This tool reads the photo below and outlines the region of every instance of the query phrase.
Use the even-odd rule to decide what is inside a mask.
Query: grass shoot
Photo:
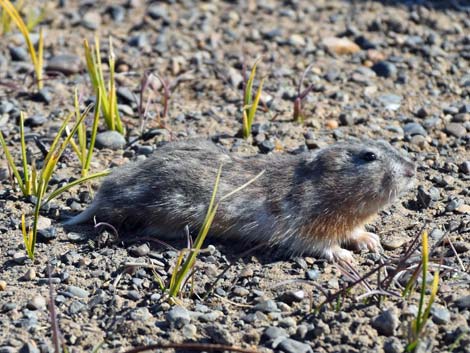
[[[89,144],[87,146],[87,138],[86,134],[87,128],[85,121],[85,119],[81,120],[80,126],[77,131],[77,143],[72,137],[70,143],[80,162],[81,166],[81,176],[84,177],[88,175],[92,157],[98,129],[99,117],[101,106],[101,88],[98,87],[96,98],[96,104],[94,110],[94,115]],[[74,110],[76,121],[80,121],[81,117],[78,94],[77,90],[75,90],[74,101]]]
[[[222,164],[218,170],[211,197],[204,221],[193,244],[190,243],[187,248],[181,250],[176,262],[169,284],[168,290],[170,301],[174,303],[177,296],[178,296],[191,275],[194,274],[194,268],[197,257],[207,236],[220,204],[220,203],[246,187],[255,181],[264,174],[264,170],[246,183],[225,195],[216,202],[216,198],[222,170]]]
[[[43,48],[44,44],[42,27],[39,31],[38,49],[36,50],[32,42],[30,35],[30,30],[21,17],[17,9],[13,5],[10,0],[0,0],[0,4],[5,12],[2,13],[2,17],[6,13],[13,21],[16,24],[23,36],[27,45],[28,51],[30,55],[34,69],[36,77],[38,91],[43,88]],[[30,28],[31,27],[34,23],[30,24]]]
[[[311,70],[313,64],[310,64],[307,68],[303,73],[299,82],[297,92],[297,96],[294,102],[293,117],[295,122],[302,123],[305,119],[305,115],[303,111],[302,102],[313,89],[314,85],[313,84],[309,85],[306,89],[302,91],[303,83],[305,79],[306,74]]]
[[[257,66],[261,58],[258,58],[255,62],[251,70],[248,80],[246,80],[246,75],[244,75],[244,85],[242,115],[243,113],[242,122],[242,130],[243,138],[247,139],[251,133],[251,129],[255,116],[259,103],[261,95],[264,82],[264,77],[260,82],[257,90],[255,95],[253,97],[253,86],[254,80],[256,73]]]
[[[429,299],[427,305],[424,304],[426,296],[426,279],[429,266],[429,258],[428,235],[425,230],[422,235],[422,261],[421,265],[422,271],[421,288],[418,309],[417,317],[411,321],[409,332],[409,343],[406,348],[406,352],[413,352],[417,346],[420,338],[423,332],[430,315],[431,308],[435,300],[438,291],[439,271],[434,272]]]
[[[113,49],[112,40],[110,36],[109,41],[109,51],[108,60],[110,75],[107,86],[105,83],[101,59],[99,38],[95,35],[95,43],[94,47],[91,47],[86,39],[84,41],[84,47],[87,69],[93,87],[96,94],[101,90],[100,98],[100,102],[102,113],[108,129],[117,131],[122,134],[124,134],[124,128],[121,121],[118,109],[115,82],[115,55]]]

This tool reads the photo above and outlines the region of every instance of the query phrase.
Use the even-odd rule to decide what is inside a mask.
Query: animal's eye
[[[365,152],[362,156],[363,160],[365,160],[367,162],[371,162],[377,160],[377,157],[375,153],[371,152]]]

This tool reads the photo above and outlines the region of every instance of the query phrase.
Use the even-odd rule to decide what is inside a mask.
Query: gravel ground
[[[205,1],[65,1],[47,1],[48,10],[43,25],[45,32],[45,60],[48,72],[43,90],[37,93],[31,77],[32,65],[17,29],[0,37],[0,126],[15,156],[19,159],[19,110],[27,112],[28,157],[39,161],[43,158],[33,139],[49,144],[67,111],[72,108],[74,87],[78,87],[84,105],[94,98],[85,68],[82,39],[92,40],[95,30],[102,39],[103,59],[107,52],[106,38],[111,35],[116,56],[119,106],[128,133],[125,140],[102,129],[92,165],[94,172],[145,158],[163,141],[193,137],[210,137],[237,154],[292,153],[317,148],[351,136],[384,139],[407,152],[418,164],[418,182],[411,192],[378,216],[370,228],[382,237],[387,258],[399,260],[424,228],[429,232],[435,263],[442,263],[438,294],[416,352],[470,352],[470,7],[462,1],[396,1],[386,5],[373,1]],[[148,239],[115,241],[111,230],[82,227],[65,232],[59,219],[85,208],[94,194],[85,185],[59,197],[43,211],[35,261],[27,259],[20,231],[21,212],[31,212],[33,204],[12,187],[3,151],[0,161],[0,339],[0,352],[52,352],[47,263],[51,266],[54,298],[62,339],[72,352],[90,351],[102,341],[101,352],[120,352],[145,344],[206,343],[233,345],[263,352],[403,352],[408,342],[408,325],[417,312],[419,285],[409,297],[390,295],[359,297],[371,290],[386,290],[400,294],[412,272],[408,271],[386,288],[379,287],[376,275],[368,279],[369,290],[359,284],[318,310],[319,303],[354,281],[339,267],[311,257],[288,259],[224,243],[208,239],[198,261],[193,291],[186,290],[178,306],[167,303],[154,274],[167,281],[179,253]],[[251,66],[260,54],[259,77],[266,77],[262,99],[268,109],[257,113],[253,138],[246,141],[236,137],[240,129],[242,65]],[[162,128],[155,117],[162,107],[157,96],[152,102],[145,137],[127,145],[139,135],[138,105],[140,81],[146,70],[161,75],[171,86],[170,110]],[[303,102],[306,119],[302,125],[291,120],[300,76],[311,63],[304,85],[313,84],[313,90]],[[79,175],[78,159],[68,150],[53,179],[54,185],[70,181]],[[357,253],[355,269],[360,276],[380,265],[381,257]],[[182,249],[184,242],[171,244]]]

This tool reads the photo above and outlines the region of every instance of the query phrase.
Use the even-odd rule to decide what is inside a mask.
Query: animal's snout
[[[409,163],[404,169],[404,174],[407,178],[411,178],[415,177],[416,173],[416,165],[412,163]]]

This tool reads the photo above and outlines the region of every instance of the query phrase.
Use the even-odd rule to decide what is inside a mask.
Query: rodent
[[[171,142],[159,148],[146,160],[116,168],[103,182],[91,206],[83,212],[67,221],[68,225],[83,223],[95,219],[99,222],[107,222],[118,228],[131,230],[140,234],[166,238],[182,238],[185,225],[198,231],[204,219],[213,189],[218,167],[223,164],[218,195],[225,195],[253,178],[264,170],[264,174],[244,189],[236,193],[221,203],[211,228],[211,234],[230,239],[251,242],[264,242],[276,246],[285,253],[315,255],[331,260],[353,261],[352,252],[341,247],[348,243],[357,248],[365,248],[377,252],[381,250],[379,237],[364,230],[364,225],[383,208],[409,189],[413,182],[416,172],[415,164],[386,142],[369,140],[340,142],[320,149],[299,154],[275,154],[246,157],[236,157],[210,141],[196,139],[184,141]]]

